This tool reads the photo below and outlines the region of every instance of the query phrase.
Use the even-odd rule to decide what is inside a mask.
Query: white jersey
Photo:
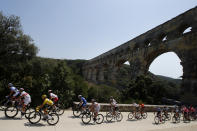
[[[100,108],[100,104],[96,102],[94,102],[93,107],[94,105],[94,110],[97,112],[99,112]]]
[[[31,98],[29,94],[27,92],[23,91],[23,93],[22,91],[20,96],[23,96],[25,98],[23,99],[27,99]]]
[[[139,107],[139,104],[134,103],[133,106],[135,107]]]
[[[23,96],[24,98],[23,103],[24,101],[24,105],[29,105],[27,104],[31,103],[31,96],[27,93],[24,91],[23,91],[20,96]]]
[[[50,93],[50,96],[52,99],[57,98],[59,97],[53,93]]]
[[[111,105],[115,107],[117,107],[117,103],[115,99],[112,99]]]

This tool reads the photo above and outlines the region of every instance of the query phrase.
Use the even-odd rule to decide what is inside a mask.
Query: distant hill
[[[165,81],[172,82],[176,84],[181,84],[182,79],[175,79],[173,78],[160,75],[154,75],[159,79]]]
[[[159,81],[167,82],[171,82],[177,85],[181,85],[181,83],[182,79],[176,79],[169,77],[160,75],[156,75],[150,72],[148,72],[148,75],[152,78]]]

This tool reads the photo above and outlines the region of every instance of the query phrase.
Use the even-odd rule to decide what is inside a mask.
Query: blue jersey
[[[19,95],[20,94],[19,90],[15,87],[11,87],[10,90],[11,91],[15,92],[13,94],[11,94],[15,97]]]
[[[86,104],[87,102],[85,98],[83,97],[81,97],[81,102],[82,100],[83,104]]]
[[[157,108],[157,112],[161,112],[161,108]]]

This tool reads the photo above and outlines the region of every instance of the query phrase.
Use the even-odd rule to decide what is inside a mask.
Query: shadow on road
[[[5,117],[0,117],[0,120],[21,120],[23,118],[10,118],[3,116]]]
[[[97,125],[101,125],[99,124],[98,124],[95,122],[90,123],[86,124],[85,124],[82,122],[79,123],[83,126],[88,126]],[[100,124],[109,124],[116,123],[116,121],[112,121],[108,122],[109,121],[102,121],[104,122]]]
[[[103,121],[103,123],[108,124],[115,123],[117,121]]]
[[[32,124],[28,122],[23,124],[25,125],[23,126],[34,127],[42,127],[47,126],[41,123],[33,124]]]
[[[125,120],[128,121],[135,121],[133,122],[138,121],[140,120],[134,119],[130,120],[130,119]]]
[[[82,122],[79,123],[83,126],[92,126],[97,124],[95,123],[91,123],[85,124]]]
[[[68,117],[68,118],[77,119],[81,118],[81,117],[69,116]]]

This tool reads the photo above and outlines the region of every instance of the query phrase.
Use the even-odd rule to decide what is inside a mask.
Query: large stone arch
[[[155,59],[161,55],[165,53],[172,52],[176,54],[181,61],[183,61],[181,59],[181,55],[179,54],[180,53],[175,50],[161,49],[160,50],[156,50],[147,55],[147,58],[146,56],[144,60],[146,64],[146,66],[145,64],[146,68],[145,72],[147,72],[148,71],[150,66]]]
[[[148,71],[150,65],[155,58],[163,53],[168,52],[174,52],[180,58],[183,69],[183,73],[182,86],[186,93],[194,95],[197,102],[197,7],[196,7],[162,24],[127,42],[117,47],[94,58],[90,60],[84,64],[84,69],[87,69],[89,73],[84,73],[84,77],[88,80],[100,81],[99,79],[103,81],[113,79],[118,67],[122,65],[125,61],[129,61],[130,65],[131,74],[131,78],[134,79],[139,75],[144,74]],[[96,73],[92,70],[99,66],[105,65],[106,63],[106,67]],[[182,33],[189,27],[191,27],[191,31],[186,33]],[[110,73],[109,70],[114,70]]]

